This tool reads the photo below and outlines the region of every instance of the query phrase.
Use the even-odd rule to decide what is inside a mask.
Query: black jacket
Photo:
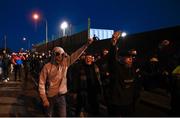
[[[113,105],[117,105],[119,106],[123,105],[128,105],[133,103],[134,93],[134,79],[135,75],[133,70],[134,69],[125,67],[125,65],[118,60],[120,60],[117,56],[116,46],[111,46],[109,54],[109,68],[110,76],[109,93],[109,98],[108,100],[109,104]]]

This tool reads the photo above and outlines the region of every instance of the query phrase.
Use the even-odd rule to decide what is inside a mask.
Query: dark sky
[[[72,26],[73,32],[77,32],[87,28],[87,20],[89,16],[91,19],[91,26],[92,28],[120,30],[126,31],[128,34],[132,34],[141,32],[148,31],[155,29],[164,28],[173,26],[180,25],[180,0],[88,0],[27,0],[0,0],[0,35],[1,43],[0,47],[4,47],[4,34],[7,38],[7,46],[13,50],[18,50],[22,48],[28,49],[27,39],[30,41],[30,45],[35,44],[41,42],[45,39],[45,23],[43,19],[42,19],[36,23],[33,20],[31,16],[33,12],[37,11],[41,14],[44,19],[47,19],[48,23],[48,36],[50,40],[53,37],[58,37],[60,30],[59,25],[63,20],[67,20]],[[25,41],[23,41],[24,36],[27,40]]]

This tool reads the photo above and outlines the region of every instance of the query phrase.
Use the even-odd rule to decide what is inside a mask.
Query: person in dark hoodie
[[[132,57],[127,54],[129,53],[124,53],[121,57],[118,55],[117,44],[118,41],[120,36],[121,36],[121,32],[115,32],[112,37],[110,50],[109,53],[109,76],[110,80],[109,85],[109,96],[107,104],[108,103],[107,108],[108,106],[108,112],[109,116],[113,117],[117,117],[132,116],[133,114],[134,93],[134,86],[135,72],[133,71],[132,62]]]
[[[3,81],[6,82],[9,80],[9,76],[10,64],[10,60],[7,53],[5,52],[7,51],[2,52],[4,53],[3,56],[2,62],[3,72]]]

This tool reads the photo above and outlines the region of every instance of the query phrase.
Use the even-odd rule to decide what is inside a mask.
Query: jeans
[[[66,101],[65,94],[63,95],[55,95],[54,97],[48,98],[50,105],[46,110],[46,115],[49,117],[57,116],[62,117],[66,117]]]

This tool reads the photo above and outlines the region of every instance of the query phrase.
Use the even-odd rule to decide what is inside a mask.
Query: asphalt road
[[[37,116],[39,117],[44,116],[42,107],[40,99],[37,92],[37,89],[31,78],[27,78],[25,81],[23,77],[21,79],[23,80],[19,81],[14,81],[13,77],[14,76],[10,75],[10,80],[7,82],[0,82],[0,117],[14,117],[29,116],[27,117],[33,116]]]
[[[38,117],[42,117],[44,116],[43,109],[37,90],[37,88],[34,82],[32,77],[31,77],[24,79],[24,78],[20,81],[14,81],[12,74],[9,81],[5,83],[1,81],[0,84],[0,117],[22,117],[20,116],[28,117],[32,117],[34,116]],[[142,91],[141,93],[141,97],[137,105],[136,104],[135,112],[134,116],[155,117],[153,116],[160,117],[164,117],[168,116],[170,109],[170,97],[168,93],[167,93],[162,89],[157,89],[151,92],[147,91]],[[101,108],[102,116],[106,116],[107,115],[106,110],[106,106],[101,105]],[[68,109],[74,110],[74,108],[67,107],[70,108]],[[68,114],[68,116],[73,116],[73,114]]]

